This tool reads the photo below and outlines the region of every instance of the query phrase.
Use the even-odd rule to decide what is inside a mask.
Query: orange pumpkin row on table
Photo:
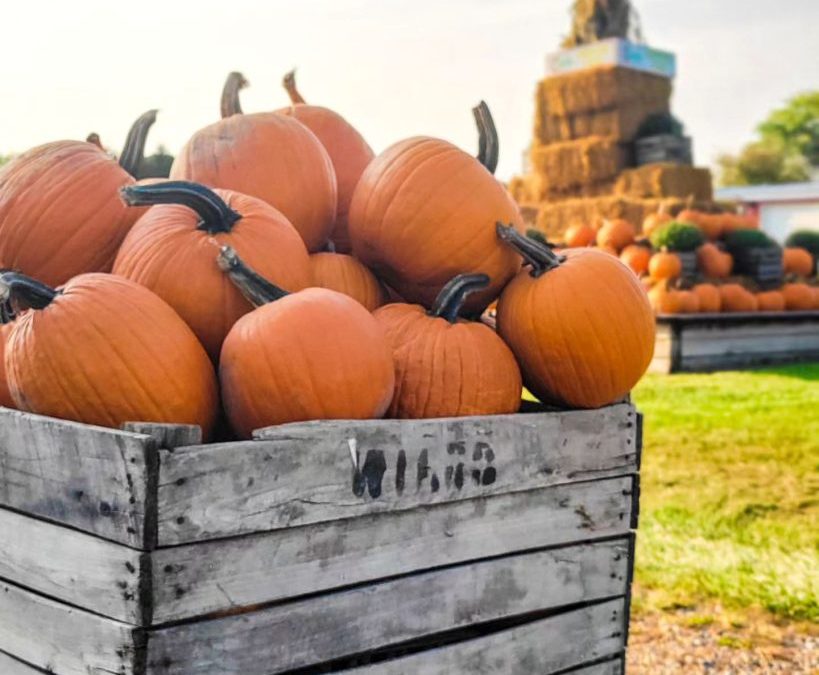
[[[707,242],[699,247],[696,252],[698,269],[707,277],[714,279],[722,279],[730,277],[733,267],[733,257],[728,253],[722,251],[713,243]]]
[[[783,269],[786,274],[793,274],[803,277],[809,277],[814,275],[816,269],[816,265],[813,257],[810,252],[803,248],[795,247],[786,247],[783,251]]]
[[[741,229],[759,229],[758,219],[750,215],[741,215],[730,213],[711,214],[691,209],[685,209],[677,215],[676,220],[693,224],[697,226],[709,240],[716,240],[733,231]]]

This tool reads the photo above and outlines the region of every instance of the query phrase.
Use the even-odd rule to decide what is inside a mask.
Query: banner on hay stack
[[[676,58],[673,53],[655,49],[643,44],[639,44],[618,38],[613,38],[549,54],[546,59],[547,74],[552,75],[564,74],[587,68],[610,65],[625,67],[666,77],[670,79],[676,76]]]

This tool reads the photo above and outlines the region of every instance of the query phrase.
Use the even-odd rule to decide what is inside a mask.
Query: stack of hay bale
[[[709,170],[677,164],[655,164],[635,168],[633,143],[642,124],[650,117],[670,113],[671,78],[622,66],[605,65],[548,77],[537,86],[533,142],[530,148],[528,172],[510,182],[510,190],[523,209],[530,224],[543,232],[552,240],[559,240],[567,227],[576,222],[595,224],[606,218],[624,218],[639,226],[648,214],[656,211],[662,202],[669,210],[681,209],[689,199],[699,206],[712,200],[711,176]]]

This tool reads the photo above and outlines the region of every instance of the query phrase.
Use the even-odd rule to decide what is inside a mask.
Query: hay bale
[[[669,112],[668,102],[641,102],[637,101],[618,108],[572,114],[568,116],[549,115],[543,119],[536,119],[535,130],[535,139],[542,144],[546,144],[579,139],[590,136],[606,137],[621,142],[629,142],[634,139],[642,123],[650,116]]]
[[[531,171],[537,184],[537,194],[542,195],[557,191],[564,191],[580,186],[611,181],[628,163],[628,154],[627,149],[610,139],[595,137],[548,145],[539,145],[532,148],[530,154]]]
[[[641,198],[662,198],[673,197],[686,198],[692,195],[695,200],[708,202],[713,199],[712,178],[710,169],[673,164],[653,164],[623,171],[618,178],[614,188],[615,194]]]

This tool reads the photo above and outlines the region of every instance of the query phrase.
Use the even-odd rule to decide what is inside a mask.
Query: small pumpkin
[[[5,364],[10,394],[19,409],[53,417],[118,428],[127,420],[200,425],[206,438],[213,426],[218,404],[217,384],[212,364],[194,334],[168,304],[144,287],[116,275],[95,273],[79,275],[57,290],[23,275],[11,272],[0,274],[0,292],[4,298],[30,308],[16,319],[6,345]]]
[[[288,290],[298,291],[311,285],[311,271],[307,251],[299,235],[283,214],[262,200],[227,190],[212,190],[202,185],[184,181],[170,181],[151,185],[126,186],[122,191],[122,197],[130,206],[152,206],[137,222],[124,240],[114,264],[113,271],[150,289],[174,308],[199,338],[213,361],[218,361],[222,343],[233,324],[253,307],[218,268],[214,260],[220,246],[229,244],[255,265],[259,271]]]
[[[655,280],[669,280],[678,278],[682,272],[682,264],[680,259],[676,254],[665,251],[660,251],[651,256],[648,268],[649,276]]]
[[[814,309],[814,293],[812,288],[806,284],[802,283],[788,283],[783,285],[781,291],[785,301],[785,306],[788,311],[808,311]]]
[[[672,222],[674,219],[669,212],[668,214],[666,203],[664,201],[660,206],[657,212],[650,214],[643,220],[642,227],[642,236],[648,238],[653,233],[668,223]]]
[[[141,159],[148,130],[155,120],[156,111],[148,111],[134,123],[118,163],[93,142],[59,141],[35,147],[6,164],[0,171],[0,267],[13,269],[56,286],[81,273],[110,271],[118,247],[141,211],[127,209],[117,196],[120,187],[132,184]]]
[[[723,312],[733,313],[742,312],[754,312],[758,310],[758,302],[756,296],[739,284],[731,283],[719,287]]]
[[[679,304],[680,302],[679,312],[683,314],[694,314],[700,312],[700,303],[698,294],[694,293],[693,290],[678,290]]]
[[[786,247],[783,251],[783,265],[785,274],[793,274],[803,277],[809,277],[814,274],[815,264],[813,257],[810,252],[805,249],[796,247]]]
[[[482,272],[491,276],[488,288],[467,297],[465,311],[479,314],[498,294],[520,267],[519,256],[498,241],[495,232],[496,221],[511,222],[523,233],[524,225],[519,209],[503,186],[493,175],[498,159],[497,134],[486,104],[482,103],[473,110],[480,134],[478,158],[473,157],[446,141],[425,137],[412,138],[395,144],[373,160],[364,172],[355,190],[349,216],[349,230],[355,255],[381,279],[409,302],[430,307],[445,284],[457,274]]]
[[[602,226],[597,232],[596,239],[598,245],[602,247],[608,247],[614,249],[618,252],[622,251],[626,246],[634,242],[636,235],[636,231],[633,225],[629,221],[622,219],[605,220]]]
[[[620,258],[627,266],[639,276],[646,275],[652,255],[650,248],[637,244],[632,244],[623,249]]]
[[[248,83],[240,73],[231,73],[226,82],[222,99],[222,120],[196,132],[177,155],[170,172],[170,179],[194,181],[211,187],[231,190],[262,199],[283,213],[299,233],[310,251],[320,250],[328,240],[335,220],[337,201],[337,186],[331,158],[317,137],[294,117],[275,113],[242,114],[237,92]]]
[[[312,285],[340,292],[356,300],[371,312],[387,302],[387,291],[367,267],[352,256],[344,254],[331,252],[321,252],[310,255],[310,261]]]
[[[564,240],[566,247],[574,248],[578,248],[590,246],[595,243],[596,233],[594,229],[587,224],[576,224],[568,226],[564,236]]]
[[[723,279],[730,276],[733,266],[733,257],[728,253],[721,251],[714,243],[708,242],[697,248],[697,261],[698,267],[705,277],[715,279]]]
[[[336,218],[330,237],[338,253],[348,253],[352,251],[348,231],[348,213],[354,190],[364,170],[376,155],[359,132],[340,115],[329,108],[307,104],[297,90],[294,70],[284,77],[283,84],[290,98],[292,105],[275,112],[294,117],[314,133],[327,151],[336,175],[338,195]]]
[[[221,353],[219,373],[225,410],[234,432],[248,439],[254,429],[289,422],[317,419],[364,419],[381,417],[389,407],[393,394],[395,378],[391,349],[382,327],[360,303],[341,293],[323,288],[309,288],[289,295],[255,273],[228,247],[223,247],[218,258],[220,266],[248,299],[259,307],[239,319],[225,339]]]
[[[399,418],[426,418],[513,413],[520,407],[522,381],[520,372],[514,356],[501,338],[486,324],[458,319],[466,295],[487,286],[490,280],[485,274],[458,275],[443,288],[429,313],[421,305],[389,304],[377,310],[374,315],[384,329],[392,345],[396,376],[395,391],[388,415]]]
[[[648,292],[648,295],[651,306],[655,314],[662,315],[673,315],[681,313],[683,304],[682,299],[678,290],[668,287],[667,281],[655,284]]]
[[[719,290],[715,285],[708,283],[701,283],[696,285],[691,289],[697,296],[699,300],[699,311],[702,313],[717,313],[721,311],[721,296]]]
[[[520,272],[505,288],[498,303],[497,324],[499,333],[511,348],[520,365],[526,387],[540,399],[580,408],[595,408],[618,401],[636,384],[647,368],[653,355],[655,334],[655,321],[647,295],[636,276],[617,260],[592,249],[568,249],[563,256],[557,256],[550,249],[522,236],[512,228],[498,224],[498,236],[522,255],[530,267]]]
[[[785,298],[781,291],[774,290],[761,292],[756,293],[757,302],[759,311],[770,312],[780,312],[785,311],[786,307]]]

